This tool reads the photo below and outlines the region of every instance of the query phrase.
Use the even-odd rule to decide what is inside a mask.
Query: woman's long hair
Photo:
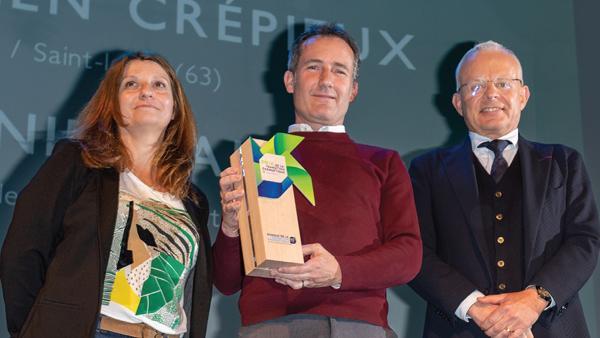
[[[79,115],[77,128],[74,137],[82,144],[82,155],[85,165],[92,168],[105,168],[112,167],[119,171],[132,167],[130,155],[120,138],[119,127],[124,125],[119,103],[119,88],[122,81],[125,68],[130,61],[137,60],[154,62],[161,66],[168,75],[173,93],[174,104],[173,109],[174,116],[166,128],[152,160],[153,174],[160,187],[175,196],[183,199],[189,191],[190,179],[194,162],[196,139],[196,127],[193,113],[182,86],[170,64],[160,55],[144,52],[127,53],[116,59],[108,70],[98,89]]]

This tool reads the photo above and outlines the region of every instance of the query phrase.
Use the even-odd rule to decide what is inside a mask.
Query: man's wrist
[[[552,296],[548,290],[542,286],[540,285],[530,285],[525,288],[536,292],[537,297],[543,305],[542,311],[544,311],[554,305],[554,301]]]
[[[222,232],[228,237],[235,238],[235,237],[239,237],[239,228],[232,229],[229,227],[223,224],[222,223],[221,228]]]

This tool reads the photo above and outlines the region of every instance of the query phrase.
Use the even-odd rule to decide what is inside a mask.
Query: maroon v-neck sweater
[[[213,246],[214,259],[215,285],[223,294],[232,294],[242,289],[239,304],[243,326],[291,314],[305,313],[359,320],[389,328],[387,320],[388,306],[386,299],[386,288],[408,282],[418,273],[421,264],[422,250],[420,235],[410,179],[397,152],[372,146],[356,144],[344,133],[316,132],[300,132],[294,134],[306,137],[292,154],[311,175],[315,192],[316,206],[312,206],[300,192],[294,189],[302,244],[319,243],[337,259],[342,271],[342,286],[337,290],[330,287],[294,290],[267,278],[245,277],[242,272],[241,248],[239,238],[229,238],[220,231]]]

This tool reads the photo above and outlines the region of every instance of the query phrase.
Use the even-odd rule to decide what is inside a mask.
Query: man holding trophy
[[[223,171],[220,182],[223,217],[221,229],[213,246],[216,287],[227,296],[241,290],[239,305],[242,320],[241,337],[304,337],[308,336],[341,337],[347,336],[396,337],[387,322],[386,288],[407,283],[418,273],[421,265],[422,247],[410,180],[405,167],[396,151],[356,143],[346,134],[343,122],[350,103],[354,100],[358,92],[359,51],[355,42],[341,27],[331,24],[313,26],[298,38],[292,47],[284,80],[287,92],[293,95],[296,122],[288,128],[289,136],[300,140],[289,154],[307,174],[302,186],[294,180],[293,192],[304,261],[296,264],[267,266],[261,279],[243,268],[247,254],[240,243],[245,241],[243,230],[240,238],[240,223],[248,222],[250,189],[243,179],[242,170],[234,166]],[[285,237],[269,234],[267,241],[280,241]]]

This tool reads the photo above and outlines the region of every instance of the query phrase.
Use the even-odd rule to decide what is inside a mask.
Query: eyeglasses
[[[471,81],[461,85],[457,90],[459,93],[463,88],[467,88],[469,94],[474,97],[479,95],[487,90],[488,83],[492,83],[497,89],[503,92],[509,92],[518,85],[523,86],[523,81],[520,79],[497,79],[493,80],[477,80]]]

